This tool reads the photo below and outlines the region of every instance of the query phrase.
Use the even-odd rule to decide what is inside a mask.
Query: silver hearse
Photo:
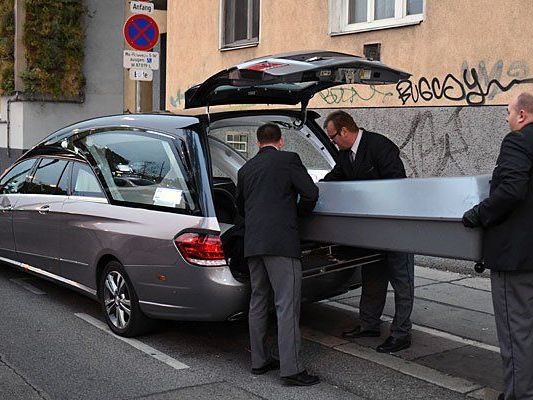
[[[21,157],[0,179],[0,260],[46,278],[60,282],[91,296],[101,302],[106,322],[115,333],[125,336],[138,335],[148,327],[150,319],[211,320],[232,320],[246,314],[249,292],[247,269],[229,259],[222,245],[221,234],[239,222],[234,196],[237,171],[247,158],[226,143],[228,137],[237,140],[241,134],[252,134],[264,122],[275,122],[283,129],[287,150],[299,151],[309,171],[327,171],[333,166],[336,150],[316,121],[318,114],[305,109],[309,99],[318,91],[345,83],[376,84],[393,83],[410,76],[377,62],[346,54],[330,52],[306,52],[256,59],[222,71],[186,92],[186,108],[231,104],[302,104],[301,110],[240,111],[206,114],[193,117],[165,113],[109,116],[80,122],[53,133]],[[303,295],[305,300],[315,301],[343,293],[360,284],[360,266],[381,261],[379,252],[314,241],[302,241],[302,255],[304,274]]]

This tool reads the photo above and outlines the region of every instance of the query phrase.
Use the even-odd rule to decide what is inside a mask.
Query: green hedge
[[[82,67],[84,54],[83,50],[85,35],[82,20],[85,10],[81,0],[26,0],[26,16],[23,39],[26,51],[26,70],[22,75],[25,87],[24,92],[30,95],[36,95],[49,96],[55,99],[82,98],[85,82]]]
[[[2,0],[0,3],[0,95],[12,95],[14,92],[14,40],[15,30],[14,7],[14,0]]]

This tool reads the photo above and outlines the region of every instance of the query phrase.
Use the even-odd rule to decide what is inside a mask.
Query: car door
[[[72,163],[69,195],[64,204],[63,224],[60,254],[60,263],[61,275],[67,279],[94,288],[94,272],[89,269],[100,247],[105,246],[98,235],[97,225],[109,220],[98,214],[102,209],[111,207],[108,202],[96,176],[88,164],[77,161]]]
[[[13,233],[13,209],[17,201],[20,196],[20,192],[29,176],[35,163],[35,159],[27,159],[16,164],[5,173],[0,180],[0,257],[13,261],[19,260],[15,250],[15,243]]]
[[[13,226],[16,250],[22,262],[39,269],[55,274],[59,274],[59,250],[60,240],[59,235],[62,228],[62,221],[61,216],[62,206],[67,194],[65,186],[65,179],[61,180],[69,161],[61,158],[43,157],[39,161],[24,189],[13,209]]]

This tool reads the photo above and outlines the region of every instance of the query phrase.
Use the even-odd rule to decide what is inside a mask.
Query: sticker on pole
[[[152,3],[140,1],[131,1],[130,4],[130,12],[134,14],[152,14],[154,11],[154,4]]]
[[[136,69],[142,69],[159,70],[159,53],[155,52],[134,51],[130,50],[124,50],[123,67],[127,69],[133,68]]]
[[[137,50],[144,51],[152,49],[157,43],[159,39],[159,29],[156,22],[150,16],[142,14],[137,14],[130,17],[126,22],[124,26],[124,37],[128,44],[133,48]]]
[[[153,79],[153,71],[150,69],[133,69],[133,68],[129,70],[129,76],[131,80],[140,81],[152,81]]]

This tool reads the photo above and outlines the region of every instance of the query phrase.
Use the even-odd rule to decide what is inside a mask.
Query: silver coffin
[[[358,247],[409,252],[419,254],[476,261],[481,261],[482,230],[464,228],[461,221],[464,212],[487,197],[489,192],[489,175],[469,177],[431,178],[338,182],[319,182],[320,195],[318,203],[312,216],[300,219],[300,236],[305,240],[333,243]]]

